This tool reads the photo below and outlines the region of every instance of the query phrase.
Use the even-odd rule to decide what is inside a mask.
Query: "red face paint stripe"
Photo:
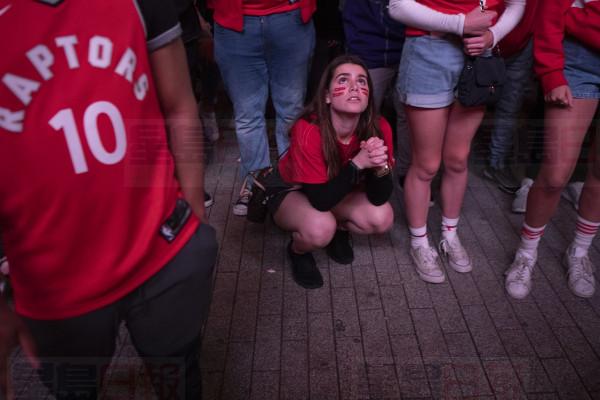
[[[338,97],[344,95],[344,93],[333,93],[332,96],[334,97]]]

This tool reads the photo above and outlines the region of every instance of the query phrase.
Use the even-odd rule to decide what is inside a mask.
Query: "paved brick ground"
[[[447,268],[448,281],[438,285],[425,284],[417,277],[409,258],[407,229],[399,193],[392,198],[397,217],[392,232],[381,236],[354,237],[355,261],[351,266],[335,264],[321,251],[314,253],[325,280],[324,288],[305,291],[293,282],[284,249],[289,236],[269,222],[263,225],[252,224],[230,213],[239,188],[236,144],[230,131],[219,145],[207,173],[207,186],[217,201],[209,213],[210,222],[217,228],[220,245],[213,300],[202,349],[206,400],[270,399],[333,399],[382,400],[422,398],[533,399],[600,399],[600,293],[588,300],[575,297],[568,289],[560,259],[572,236],[576,212],[563,200],[541,243],[533,293],[524,301],[514,301],[503,290],[503,272],[512,260],[522,217],[509,213],[511,198],[471,173],[459,229],[463,243],[475,262],[472,274],[458,274]],[[105,398],[149,398],[148,383],[123,329],[118,354],[107,379],[113,384]],[[45,398],[37,378],[25,368],[18,371],[17,398]],[[434,241],[439,240],[440,209],[437,205],[430,210],[430,230]],[[600,265],[600,240],[596,240],[590,255],[595,265]]]

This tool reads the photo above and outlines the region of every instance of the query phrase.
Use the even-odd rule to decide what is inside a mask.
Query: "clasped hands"
[[[360,150],[357,155],[353,158],[353,162],[358,168],[363,169],[385,167],[388,165],[388,148],[382,139],[377,137],[372,137],[367,140],[360,143]]]

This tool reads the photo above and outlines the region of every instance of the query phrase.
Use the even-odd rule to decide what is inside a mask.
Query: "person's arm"
[[[447,14],[440,12],[416,2],[415,0],[390,0],[389,5],[389,13],[391,17],[403,23],[408,26],[432,32],[441,32],[454,34],[459,36],[468,35],[482,35],[491,25],[491,21],[497,16],[496,12],[492,11],[480,12],[479,7],[475,7],[472,11],[467,14]]]
[[[593,2],[586,2],[583,8],[577,7],[570,7],[566,14],[565,27],[567,33],[588,46],[593,49],[600,50],[600,2],[597,1]]]
[[[349,163],[341,169],[339,174],[334,178],[322,184],[303,184],[301,190],[307,197],[312,206],[319,211],[327,211],[331,209],[343,199],[346,195],[352,191],[354,185],[358,183],[360,170],[353,163]]]
[[[526,0],[505,0],[506,8],[494,26],[490,27],[489,30],[492,34],[493,38],[491,47],[493,47],[518,25],[524,13],[526,4]]]
[[[202,220],[205,212],[204,205],[204,178],[203,155],[203,140],[201,124],[198,117],[197,106],[193,94],[187,68],[185,51],[181,39],[177,39],[149,54],[152,68],[161,107],[164,115],[169,136],[170,149],[174,159],[177,177],[182,189],[183,195],[196,215]]]
[[[393,181],[391,172],[386,174],[386,175],[379,177],[372,171],[368,171],[366,178],[366,187],[365,191],[369,202],[376,206],[383,205],[387,201],[388,201],[393,191]]]

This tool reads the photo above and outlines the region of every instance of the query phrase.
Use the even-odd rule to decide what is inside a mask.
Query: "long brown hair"
[[[351,55],[341,55],[330,62],[325,69],[322,75],[315,95],[302,114],[300,118],[304,119],[319,126],[321,134],[322,151],[328,170],[328,178],[330,179],[337,176],[342,166],[339,152],[337,144],[337,136],[331,120],[330,104],[326,103],[326,96],[330,83],[334,77],[335,69],[343,64],[353,64],[361,66],[364,70],[366,74],[370,93],[367,107],[361,114],[354,134],[358,137],[359,141],[366,140],[372,136],[376,136],[382,138],[382,134],[379,128],[378,114],[375,108],[372,94],[373,84],[366,65],[359,57]]]

